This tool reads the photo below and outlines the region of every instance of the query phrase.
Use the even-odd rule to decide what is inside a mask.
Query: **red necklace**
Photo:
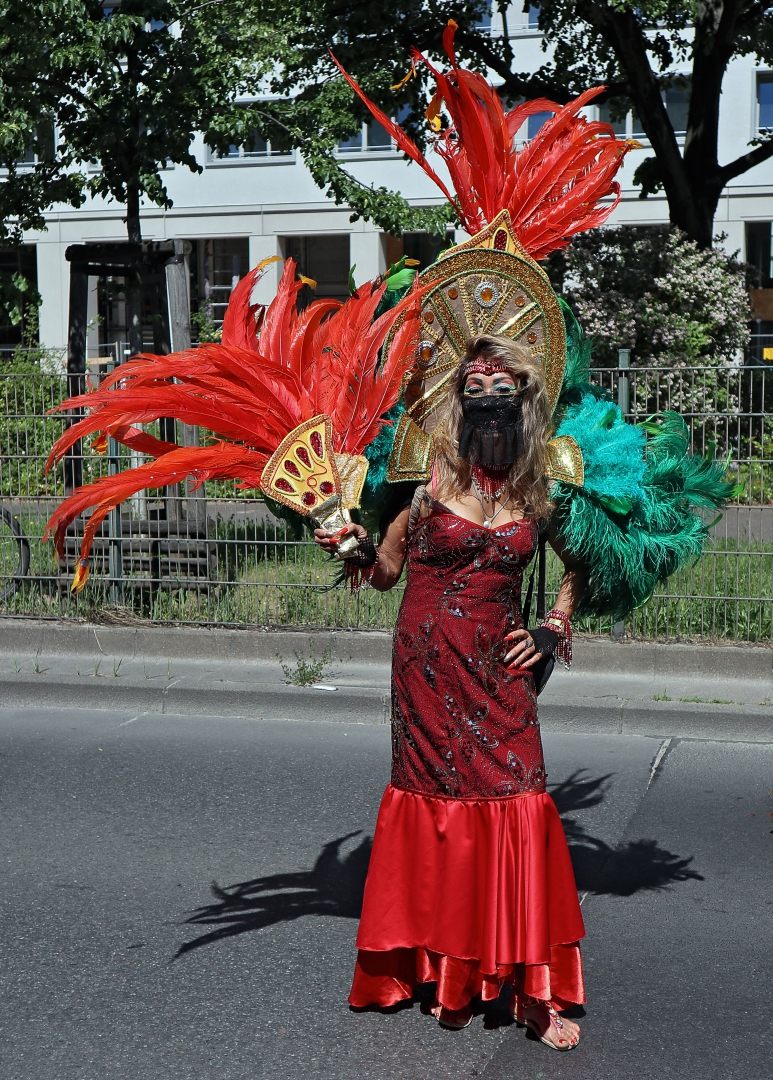
[[[485,467],[476,465],[472,467],[472,478],[479,491],[491,501],[499,500],[505,489],[509,465],[503,469],[493,470],[486,469]]]

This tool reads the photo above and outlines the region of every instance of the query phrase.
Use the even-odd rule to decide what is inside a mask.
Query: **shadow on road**
[[[225,887],[213,882],[211,887],[217,902],[196,910],[186,923],[192,925],[214,927],[211,931],[179,947],[176,957],[209,943],[308,915],[328,915],[356,919],[360,916],[364,885],[372,844],[371,837],[363,837],[357,847],[342,858],[341,849],[344,843],[361,834],[359,830],[326,843],[311,870],[272,875]]]
[[[349,840],[361,834],[359,830],[324,844],[312,870],[270,875],[222,888],[214,881],[211,887],[217,902],[197,909],[185,924],[213,929],[177,949],[176,957],[216,941],[310,915],[327,915],[355,919],[359,918],[372,843],[371,837],[363,837],[357,847],[342,857],[341,848]],[[677,882],[704,879],[690,867],[692,857],[683,858],[660,847],[655,840],[643,839],[614,848],[589,834],[572,815],[602,803],[612,774],[591,778],[580,769],[565,781],[552,787],[550,792],[561,814],[572,858],[578,891],[628,897],[639,891],[662,889]]]
[[[550,792],[561,815],[570,849],[578,891],[602,895],[630,896],[639,891],[663,889],[672,884],[689,880],[703,880],[702,875],[690,868],[692,857],[683,858],[659,846],[656,840],[644,839],[628,842],[615,848],[587,833],[583,825],[574,818],[573,814],[600,804],[604,800],[611,774],[593,778],[586,777],[584,770],[578,770],[565,781],[552,787]]]

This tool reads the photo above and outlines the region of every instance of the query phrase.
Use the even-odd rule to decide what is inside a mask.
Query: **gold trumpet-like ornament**
[[[307,517],[311,517],[320,527],[337,533],[352,521],[349,511],[357,507],[368,468],[366,457],[335,453],[332,444],[332,423],[328,416],[321,414],[304,422],[286,436],[269,460],[262,473],[261,489],[267,496]],[[345,559],[354,555],[358,548],[356,537],[349,535],[337,547],[335,558]]]

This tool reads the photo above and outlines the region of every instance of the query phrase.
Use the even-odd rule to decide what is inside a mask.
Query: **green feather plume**
[[[561,300],[567,336],[567,360],[562,388],[555,415],[557,435],[571,435],[582,449],[585,471],[584,486],[580,489],[561,483],[554,484],[551,493],[554,505],[553,521],[568,552],[583,562],[590,578],[577,615],[606,615],[620,620],[649,599],[657,586],[664,584],[671,575],[700,557],[709,542],[709,525],[700,514],[705,511],[720,512],[728,499],[737,495],[740,489],[725,479],[726,463],[714,460],[713,449],[705,457],[689,455],[689,429],[677,413],[667,412],[637,425],[627,422],[608,391],[590,383],[592,341],[585,336],[571,309]]]
[[[726,465],[710,457],[692,456],[687,452],[689,441],[688,427],[677,413],[666,413],[641,425],[626,424],[616,406],[611,406],[621,421],[605,428],[611,438],[603,447],[588,437],[581,443],[591,481],[581,490],[557,483],[553,489],[554,517],[558,532],[568,551],[583,562],[589,573],[588,585],[577,615],[607,615],[620,620],[649,599],[657,586],[664,584],[673,573],[699,559],[709,541],[708,526],[698,511],[707,510],[720,511],[728,499],[738,494],[738,488],[725,479]],[[622,492],[628,472],[630,507],[625,513],[615,512],[605,500]],[[620,456],[617,475],[606,482],[600,460],[614,455],[614,443],[619,440]],[[634,431],[643,450],[639,463],[639,482],[635,485],[634,446],[629,434]],[[573,417],[575,432],[583,418],[579,415]]]

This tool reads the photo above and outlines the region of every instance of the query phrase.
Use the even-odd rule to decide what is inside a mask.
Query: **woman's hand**
[[[324,551],[330,554],[335,554],[338,544],[348,535],[354,535],[358,540],[368,536],[366,529],[361,525],[355,523],[351,523],[335,533],[319,528],[314,530],[314,540]]]
[[[534,642],[530,633],[525,627],[511,632],[505,636],[505,642],[514,644],[503,658],[503,662],[506,666],[527,669],[532,667],[542,659],[542,653],[537,651]]]

